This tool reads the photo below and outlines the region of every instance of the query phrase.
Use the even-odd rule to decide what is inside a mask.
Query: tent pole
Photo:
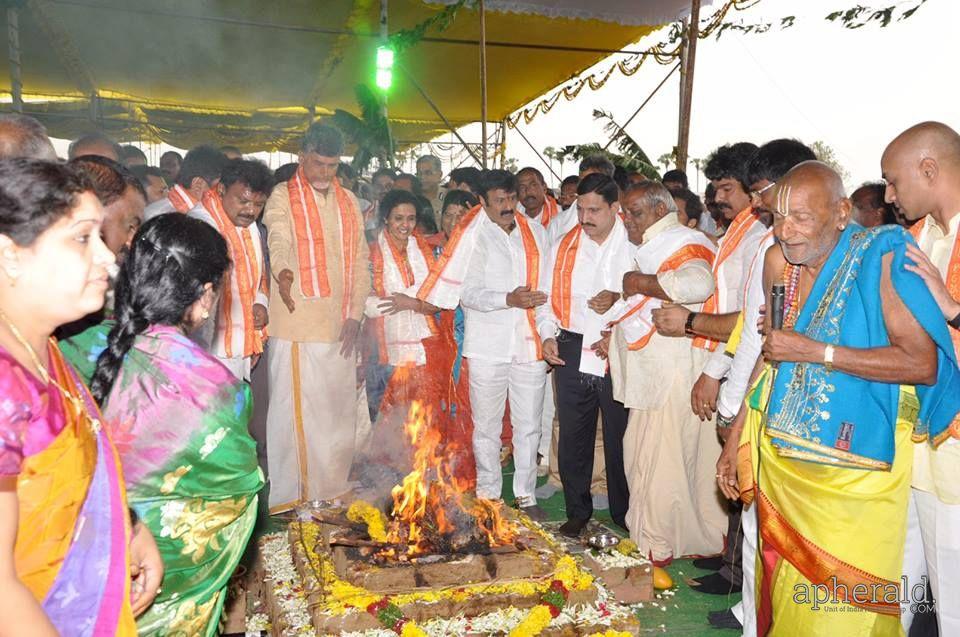
[[[387,143],[387,151],[388,155],[387,160],[388,164],[392,167],[394,166],[394,143],[390,126],[387,103],[388,99],[387,92],[383,91],[382,114],[386,125]],[[380,0],[380,16],[379,27],[381,42],[384,46],[388,44],[388,0]]]
[[[432,109],[441,119],[453,135],[460,141],[470,154],[476,163],[482,165],[481,158],[477,156],[452,124],[440,110],[418,82],[405,66],[401,64],[399,67],[411,83],[418,91]]]
[[[484,0],[479,0],[478,5],[480,21],[480,40],[479,44],[480,60],[481,110],[481,136],[483,140],[482,155],[482,165],[485,170],[488,165],[487,138],[487,76],[486,53],[486,35],[485,12]]]
[[[699,17],[701,0],[692,0],[690,17],[688,26],[686,30],[685,53],[681,61],[681,108],[676,159],[677,169],[685,171],[688,157],[692,96],[696,48],[699,35]]]
[[[10,68],[12,103],[13,110],[21,114],[23,110],[20,52],[19,33],[19,23],[18,19],[19,9],[12,5],[7,7],[8,37],[8,52]]]

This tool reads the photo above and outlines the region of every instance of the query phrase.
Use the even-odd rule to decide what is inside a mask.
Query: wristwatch
[[[735,416],[728,418],[724,416],[718,411],[717,414],[716,423],[717,427],[723,428],[727,428],[731,426],[736,418]]]
[[[959,313],[948,321],[948,325],[956,329],[960,330],[960,313]]]
[[[833,345],[828,344],[825,348],[824,353],[824,357],[823,359],[825,368],[829,372],[833,372],[833,363],[834,353],[835,349]]]
[[[696,336],[693,327],[694,320],[697,314],[694,312],[690,312],[687,317],[685,324],[685,335],[691,337]]]

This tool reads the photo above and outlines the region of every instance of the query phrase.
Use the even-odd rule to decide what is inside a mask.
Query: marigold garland
[[[509,632],[509,637],[533,637],[540,634],[549,625],[553,618],[551,611],[547,606],[542,604],[533,608],[527,616],[513,629]]]
[[[387,536],[383,514],[377,509],[365,501],[357,500],[352,503],[347,512],[347,519],[355,523],[362,523],[366,524],[368,534],[372,540],[379,542],[387,542]]]

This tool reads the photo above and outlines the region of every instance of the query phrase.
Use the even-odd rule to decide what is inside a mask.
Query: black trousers
[[[558,466],[564,493],[567,518],[585,520],[592,516],[593,510],[590,488],[593,472],[595,443],[598,413],[603,415],[603,441],[610,512],[614,522],[624,527],[629,498],[628,486],[624,470],[623,453],[623,437],[627,426],[628,412],[624,405],[613,399],[611,378],[608,372],[603,379],[578,372],[583,339],[580,334],[561,331],[558,340],[559,356],[567,365],[555,368],[557,409],[559,417]]]

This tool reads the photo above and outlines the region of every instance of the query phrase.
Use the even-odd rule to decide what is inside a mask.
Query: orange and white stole
[[[638,248],[637,259],[641,266],[638,270],[644,274],[660,274],[671,271],[675,271],[694,261],[703,261],[709,268],[715,257],[715,248],[710,240],[701,232],[692,230],[681,225],[664,231]],[[622,315],[609,325],[619,325],[629,350],[638,351],[647,345],[655,330],[652,318],[652,311],[662,306],[662,300],[641,294],[637,294],[617,303],[623,303]]]
[[[725,306],[724,301],[725,288],[722,284],[721,270],[729,257],[735,253],[748,233],[756,223],[761,223],[758,216],[753,213],[753,207],[749,207],[737,215],[719,242],[719,248],[712,267],[716,287],[714,293],[703,305],[701,312],[709,314],[720,313]],[[720,342],[701,337],[694,337],[692,346],[711,351],[715,351]]]
[[[954,299],[960,299],[960,232],[954,241],[948,266],[944,278],[947,289]],[[922,249],[927,240],[927,233],[931,224],[935,223],[926,216],[912,226],[908,231]],[[960,331],[948,325],[949,332],[957,355],[960,360]]]
[[[301,165],[287,184],[293,222],[294,239],[296,245],[301,293],[306,298],[330,297],[331,291],[327,269],[323,224],[312,187],[306,179]],[[336,200],[339,216],[340,243],[342,262],[342,282],[341,316],[344,321],[350,317],[353,286],[357,257],[357,250],[361,237],[361,218],[357,205],[335,178],[331,184]]]
[[[399,292],[411,295],[417,283],[425,280],[434,261],[430,247],[422,237],[415,235],[409,238],[405,249],[397,247],[385,231],[381,231],[370,251],[373,279],[373,293],[380,299]],[[370,319],[377,335],[381,363],[395,366],[404,365],[424,365],[426,361],[425,349],[420,341],[438,333],[434,317],[411,311],[391,315],[385,315]]]
[[[417,297],[436,306],[447,309],[454,309],[459,303],[461,289],[486,215],[478,204],[465,214],[455,228],[441,255],[417,293]],[[532,290],[538,290],[541,261],[543,257],[537,244],[528,219],[519,213],[515,218],[525,254],[525,285]],[[542,359],[542,345],[536,325],[534,309],[526,309],[526,317],[531,331],[526,340],[537,360]]]
[[[237,227],[230,219],[223,208],[222,199],[214,189],[210,189],[203,195],[201,202],[205,210],[211,215],[220,233],[227,242],[231,264],[222,287],[222,296],[218,311],[217,330],[214,341],[215,354],[224,358],[247,357],[262,353],[266,329],[258,330],[254,328],[253,311],[258,288],[263,294],[267,294],[262,247],[259,230],[255,223],[247,227]]]
[[[554,316],[562,328],[570,330],[571,324],[573,297],[572,286],[579,248],[585,234],[579,224],[562,237],[558,245],[554,263],[551,294],[551,305]],[[613,266],[613,262],[617,259],[617,252],[625,248],[630,249],[623,223],[618,218],[604,245],[606,251],[602,261],[593,276],[595,292],[610,289],[618,290],[622,288],[622,270]],[[604,318],[591,310],[585,313],[585,321],[579,371],[589,374],[603,376],[606,368],[606,361],[597,357],[591,346],[599,338],[605,325]],[[619,280],[615,281],[606,278],[614,276]]]
[[[187,190],[178,184],[176,184],[167,191],[167,197],[177,212],[185,214],[196,205],[197,201]]]
[[[559,213],[559,206],[556,200],[548,195],[545,198],[544,204],[540,214],[537,219],[541,225],[545,228],[556,218]]]

